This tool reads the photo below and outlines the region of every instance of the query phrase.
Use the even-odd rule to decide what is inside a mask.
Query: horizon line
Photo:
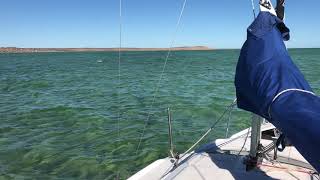
[[[9,46],[0,46],[0,49],[7,49],[11,48],[20,49],[120,49],[120,47],[27,47]],[[181,46],[171,47],[171,49],[178,48],[187,48],[185,49],[192,48],[202,48],[210,50],[226,50],[241,49],[241,47],[235,47],[225,48],[227,47],[219,48],[215,47],[215,48],[204,46],[198,45],[200,46]],[[169,47],[121,47],[121,49],[169,49]],[[319,49],[320,47],[320,46],[318,47],[288,47],[288,49]]]

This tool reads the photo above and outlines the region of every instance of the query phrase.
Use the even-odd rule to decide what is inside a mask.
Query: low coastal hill
[[[119,48],[27,48],[9,47],[0,47],[0,53],[18,53],[37,52],[102,52],[107,51],[105,52],[119,51]],[[203,51],[214,50],[205,46],[187,46],[185,47],[176,47],[172,48],[172,51]],[[122,48],[122,51],[166,51],[169,49],[167,48]]]

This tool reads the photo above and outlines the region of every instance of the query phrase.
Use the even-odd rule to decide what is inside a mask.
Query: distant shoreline
[[[8,47],[0,47],[0,53],[27,53],[48,52],[115,52],[119,51],[119,48],[28,48]],[[207,46],[191,46],[189,47],[175,47],[170,50],[175,51],[207,51],[214,50],[214,49],[206,47]],[[168,51],[169,48],[121,48],[121,51]]]

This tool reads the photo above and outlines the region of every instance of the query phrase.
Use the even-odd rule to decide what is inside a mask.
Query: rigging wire
[[[231,112],[233,109],[233,108],[236,104],[237,99],[235,99],[233,103],[229,106],[227,108],[222,114],[218,120],[203,134],[204,135],[200,137],[198,141],[197,141],[186,151],[181,155],[180,159],[181,159],[197,146],[214,128],[222,119],[225,115],[227,112]],[[254,0],[251,0],[252,7],[254,19],[256,18],[256,14],[255,9]],[[247,135],[245,139],[245,144],[248,137],[249,131],[250,133],[250,129],[249,127]]]
[[[120,98],[121,78],[121,59],[122,41],[122,0],[119,0],[119,41],[118,58],[118,86],[117,91],[118,109],[118,117],[117,124],[118,140],[120,140],[120,115],[121,107]]]
[[[233,107],[229,112],[229,114],[226,128],[225,138],[227,138],[228,137],[230,124],[232,112],[233,111]]]
[[[160,87],[161,83],[166,67],[169,58],[171,54],[172,49],[175,42],[176,37],[184,11],[187,1],[188,0],[184,0],[183,4],[176,26],[176,28],[167,53],[163,67],[159,78],[151,104],[150,109],[147,116],[147,120],[144,122],[144,126],[142,130],[142,132],[140,136],[138,145],[136,150],[136,154],[137,154],[141,145],[142,139],[144,135],[146,128],[151,116],[151,109],[152,109]],[[236,98],[233,103],[229,106],[227,108],[216,122],[205,132],[203,136],[201,136],[199,140],[193,144],[190,148],[181,155],[180,159],[184,157],[188,153],[204,139],[214,128],[222,119],[225,115],[228,112],[232,111],[232,110],[236,103]],[[256,14],[255,9],[254,0],[251,0],[252,8],[254,19],[256,18]],[[249,130],[246,139],[247,139],[250,129]]]
[[[176,160],[174,164],[178,163],[178,160],[183,158],[185,156],[196,146],[211,132],[216,125],[220,122],[227,112],[229,112],[229,118],[227,127],[226,138],[227,138],[228,131],[230,118],[230,115],[233,109],[233,108],[236,104],[237,99],[235,99],[233,103],[229,106],[226,109],[222,114],[218,120],[204,133],[204,135]],[[282,167],[281,163],[277,160],[274,160],[279,163],[279,167],[273,165],[263,164],[262,163],[258,166],[263,166],[275,168],[282,169],[286,171],[291,175],[294,177],[295,177],[293,174],[288,171],[289,169]],[[249,126],[248,131],[245,135],[244,143],[241,148],[237,156],[239,156],[243,150],[247,141],[252,128],[250,128]],[[314,175],[318,175],[314,173],[316,172],[308,171],[304,171],[297,169],[298,170],[292,169],[294,171],[310,174],[311,176]],[[243,137],[243,135],[229,141],[218,145],[218,147],[225,145],[239,138]],[[256,19],[256,15],[254,3],[254,0],[251,0],[252,4],[253,13],[254,19]],[[289,158],[290,158],[291,149],[290,150],[288,159]],[[172,168],[176,167],[175,164]],[[165,176],[164,174],[163,178]]]
[[[251,0],[252,7],[254,19],[256,18],[255,6],[254,1],[255,0]]]
[[[244,142],[237,156],[239,156],[243,150],[245,146],[249,136],[251,130],[251,126],[250,128],[249,126],[248,131],[245,138]],[[254,0],[251,0],[252,7],[253,11],[254,21],[256,18],[256,14],[255,9]]]
[[[201,136],[194,144],[179,157],[179,159],[181,159],[185,156],[192,150],[207,136],[214,128],[223,118],[227,112],[231,112],[234,106],[236,105],[237,99],[235,99],[233,103],[229,106],[226,109],[222,114],[218,120]],[[256,18],[256,14],[255,9],[254,0],[251,0],[252,7],[254,19]],[[250,128],[249,128],[245,139],[245,143],[246,143],[250,130]]]
[[[180,13],[176,26],[176,27],[171,40],[167,54],[164,62],[160,76],[154,92],[153,98],[151,103],[150,108],[147,115],[147,119],[144,122],[144,126],[141,133],[136,151],[136,155],[137,154],[141,145],[142,139],[144,137],[145,131],[151,116],[151,111],[155,102],[163,77],[167,64],[168,60],[170,56],[174,45],[180,24],[185,8],[187,1],[188,0],[184,0]]]
[[[227,107],[218,120],[212,124],[212,125],[199,139],[199,140],[194,143],[188,150],[183,153],[179,159],[181,159],[197,146],[209,133],[213,130],[218,123],[222,120],[226,113],[232,110],[236,104],[237,100],[236,98],[231,105],[227,106]]]
[[[242,135],[231,139],[216,146],[220,148],[229,144],[233,142],[234,142],[234,141],[247,136],[247,133]],[[250,129],[250,131],[249,134],[251,131]]]
[[[233,103],[229,106],[227,108],[222,114],[218,120],[206,131],[202,137],[200,137],[200,139],[193,144],[190,148],[181,155],[180,159],[181,159],[197,146],[209,133],[213,130],[216,125],[220,122],[227,112],[231,112],[234,106],[236,105],[237,99],[235,99]],[[254,0],[251,0],[251,1],[253,12],[254,19],[256,18],[256,14],[255,9]],[[243,143],[246,143],[250,130],[250,128],[249,127],[247,135],[245,139],[245,142]]]
[[[118,144],[120,141],[120,128],[121,110],[121,104],[120,99],[121,93],[120,95],[121,85],[121,59],[122,41],[122,0],[119,0],[119,41],[118,58],[118,81],[117,94],[118,112],[117,117],[118,115],[117,122],[117,128],[118,140]],[[120,179],[120,170],[118,170],[117,173],[116,179]]]
[[[251,131],[251,127],[249,127],[248,129],[248,133],[247,131],[246,136],[243,144],[240,150],[237,155],[237,156],[241,156],[240,155],[244,148],[248,139],[249,135]]]

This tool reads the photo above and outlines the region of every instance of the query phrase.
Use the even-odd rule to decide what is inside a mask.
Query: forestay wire
[[[237,100],[236,98],[233,102],[233,103],[228,106],[227,107],[218,120],[215,121],[212,125],[193,145],[180,156],[180,160],[181,159],[194,149],[206,136],[207,138],[207,136],[216,126],[223,118],[227,112],[230,112],[234,107],[236,104]]]
[[[119,41],[118,58],[118,85],[117,92],[118,110],[118,116],[117,125],[118,141],[120,141],[120,127],[121,105],[120,101],[121,79],[121,59],[122,41],[122,0],[119,0]]]
[[[215,127],[223,118],[227,112],[230,112],[231,114],[232,109],[233,109],[237,102],[237,99],[235,99],[233,103],[227,107],[218,120],[203,134],[194,144],[179,157],[181,159],[194,149],[206,136],[207,138],[207,136]],[[256,17],[255,7],[254,4],[254,0],[251,0],[253,12],[254,20]],[[247,141],[248,135],[247,136],[245,142]],[[249,130],[248,133],[246,134],[249,134]]]
[[[176,39],[176,37],[184,11],[187,1],[188,0],[184,0],[182,8],[177,22],[175,31],[169,47],[161,73],[157,84],[150,108],[149,113],[148,111],[147,119],[144,124],[142,131],[136,151],[136,155],[137,154],[141,145],[142,139],[144,135],[146,128],[151,116],[151,111],[155,102],[161,83],[166,67],[169,58],[174,44]],[[196,146],[207,136],[222,119],[227,112],[231,111],[236,104],[236,98],[233,103],[229,106],[227,108],[222,114],[220,118],[203,134],[198,141],[194,143],[191,147],[180,156],[180,159],[184,157],[186,155]],[[252,8],[254,19],[256,18],[256,14],[255,9],[254,0],[251,0]]]
[[[142,132],[140,136],[138,145],[136,150],[136,154],[138,153],[142,140],[142,139],[144,136],[144,135],[146,128],[151,116],[151,111],[155,102],[163,77],[166,67],[168,60],[171,54],[172,49],[175,43],[176,38],[180,24],[185,8],[187,1],[188,0],[184,0],[180,13],[176,26],[176,27],[171,40],[167,54],[164,62],[160,76],[154,92],[153,98],[151,103],[150,108],[148,112],[146,121],[144,122],[144,126],[142,130]]]
[[[119,41],[118,58],[118,79],[117,96],[118,109],[117,118],[117,133],[118,143],[120,143],[120,128],[121,110],[121,105],[120,100],[121,96],[120,92],[121,88],[121,59],[122,41],[122,0],[119,0]],[[120,172],[118,169],[116,179],[120,179]]]
[[[254,1],[255,0],[251,0],[252,8],[254,19],[256,18],[255,6]]]

